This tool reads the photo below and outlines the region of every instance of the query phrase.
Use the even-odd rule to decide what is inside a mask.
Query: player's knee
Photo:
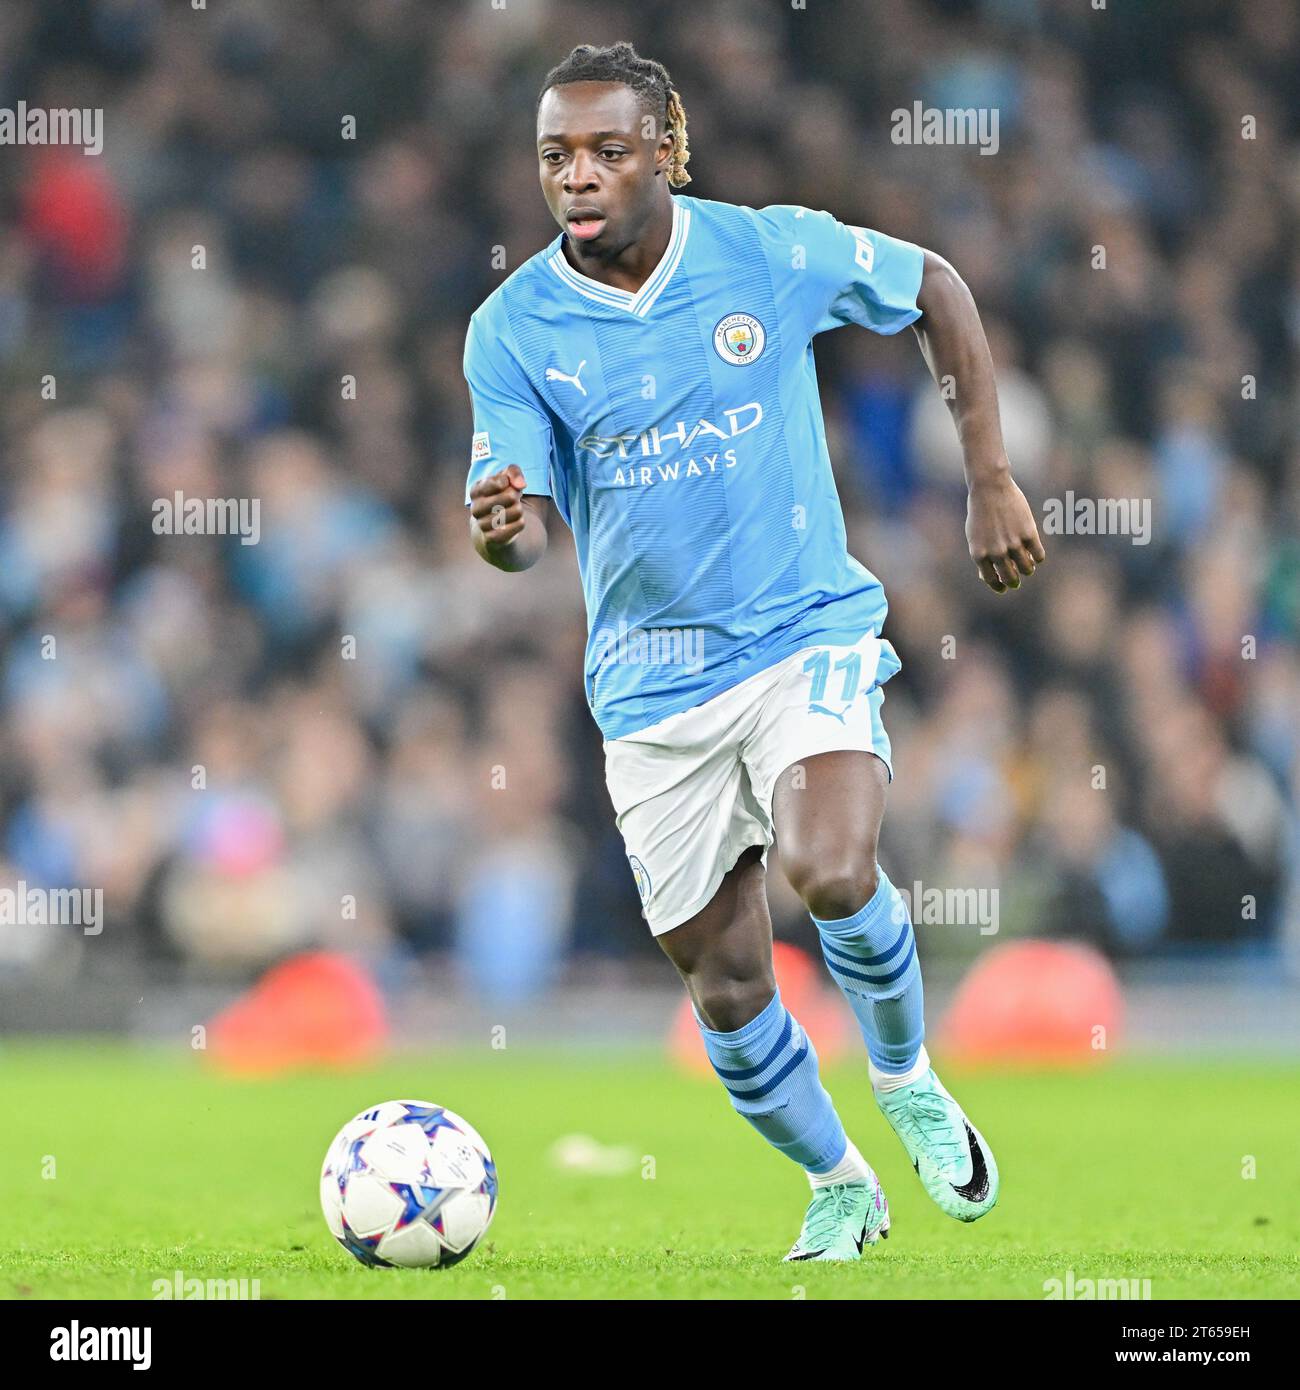
[[[774,976],[768,971],[763,971],[750,978],[714,977],[695,978],[692,982],[692,992],[697,1009],[710,1029],[721,1032],[734,1032],[758,1016],[771,1001],[776,989]]]
[[[862,856],[842,862],[829,861],[796,863],[787,869],[790,882],[810,913],[818,919],[831,921],[853,916],[875,895],[880,879],[874,856]]]

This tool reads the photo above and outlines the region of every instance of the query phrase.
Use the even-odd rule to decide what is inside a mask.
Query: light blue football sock
[[[846,1156],[847,1136],[829,1095],[819,1080],[817,1055],[807,1035],[783,1005],[778,991],[760,1014],[733,1033],[710,1030],[697,1018],[709,1058],[729,1094],[733,1106],[769,1143],[811,1173],[827,1172]]]
[[[872,898],[854,916],[827,921],[814,917],[828,967],[854,1011],[872,1063],[881,1072],[899,1074],[907,1072],[917,1060],[924,1038],[923,989],[914,933],[906,903],[883,871],[878,869],[878,887]]]

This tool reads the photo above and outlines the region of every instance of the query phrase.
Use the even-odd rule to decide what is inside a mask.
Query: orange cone
[[[839,995],[826,984],[818,963],[798,947],[779,941],[773,945],[774,969],[783,1004],[796,1018],[809,1036],[822,1064],[829,1064],[844,1055],[850,1039],[850,1019]],[[669,1039],[669,1053],[679,1066],[698,1073],[713,1074],[689,999],[684,999],[675,1015]]]
[[[252,989],[212,1020],[208,1028],[207,1058],[219,1069],[239,1075],[268,1075],[304,1067],[346,1068],[373,1061],[381,1051],[387,1036],[386,1012],[380,992],[368,973],[352,960],[334,953],[314,952],[295,956],[271,969]]]
[[[968,972],[938,1030],[937,1044],[947,1057],[962,1063],[1073,1064],[1099,1060],[1115,1047],[1124,1009],[1118,980],[1107,959],[1089,945],[1033,940],[1004,944],[993,949]]]

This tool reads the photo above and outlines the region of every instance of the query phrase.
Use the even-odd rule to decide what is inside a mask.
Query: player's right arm
[[[503,313],[494,317],[487,305],[471,319],[464,355],[464,370],[473,405],[474,431],[465,499],[470,511],[471,538],[478,554],[493,566],[511,573],[528,569],[540,559],[547,547],[547,523],[551,509],[551,464],[555,453],[551,419],[511,347],[510,327]]]
[[[515,572],[531,568],[547,549],[547,521],[551,503],[547,497],[525,495],[526,480],[521,470],[514,464],[476,481],[470,488],[471,535],[476,550],[487,562],[504,571]]]

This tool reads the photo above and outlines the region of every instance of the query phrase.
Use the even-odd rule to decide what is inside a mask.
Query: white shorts
[[[703,910],[746,847],[762,846],[764,863],[774,837],[771,810],[775,783],[782,772],[800,759],[830,751],[859,750],[877,754],[892,775],[890,743],[881,719],[882,683],[900,667],[891,645],[870,632],[853,646],[816,646],[804,648],[715,697],[632,734],[604,743],[607,783],[647,921],[654,936],[668,932]]]

